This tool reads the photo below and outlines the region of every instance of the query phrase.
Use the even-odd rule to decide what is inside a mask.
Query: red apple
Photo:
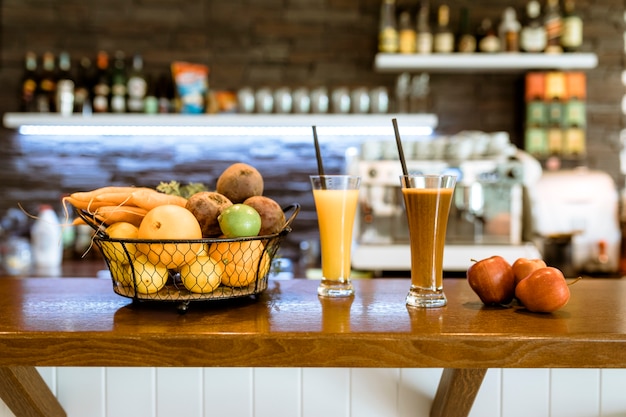
[[[522,280],[530,275],[534,271],[540,268],[544,268],[547,266],[544,260],[540,259],[518,258],[512,265],[513,272],[515,276],[515,287]]]
[[[485,305],[506,304],[511,302],[515,294],[514,279],[515,281],[513,270],[510,264],[502,257],[496,255],[476,262],[469,267],[467,271],[467,279],[470,286],[479,297]]]
[[[515,295],[528,311],[535,312],[549,313],[559,309],[566,305],[570,297],[570,290],[562,272],[558,268],[550,267],[546,267],[537,269],[524,279],[520,281],[515,290]]]

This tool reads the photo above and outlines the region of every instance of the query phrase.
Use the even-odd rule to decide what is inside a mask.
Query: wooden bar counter
[[[271,281],[267,290],[258,297],[211,303],[191,303],[186,314],[179,314],[176,304],[136,302],[113,293],[110,280],[91,278],[1,278],[0,286],[0,396],[17,416],[65,416],[64,412],[37,372],[34,366],[275,367],[439,367],[444,369],[430,416],[467,416],[488,368],[626,368],[626,279],[585,279],[571,286],[571,301],[563,309],[551,314],[530,313],[520,307],[500,308],[483,306],[464,279],[448,279],[443,282],[449,305],[439,309],[408,309],[403,301],[409,287],[409,279],[355,280],[356,296],[349,299],[325,300],[316,295],[317,282],[307,280]]]

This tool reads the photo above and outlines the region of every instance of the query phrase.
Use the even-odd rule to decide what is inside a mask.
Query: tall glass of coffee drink
[[[438,307],[445,306],[447,301],[443,289],[443,259],[445,239],[449,213],[456,180],[456,176],[446,175],[432,175],[411,174],[400,177],[409,230],[411,259],[411,286],[405,302],[408,306],[421,307]]]

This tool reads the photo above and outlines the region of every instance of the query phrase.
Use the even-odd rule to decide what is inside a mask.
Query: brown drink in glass
[[[401,177],[402,191],[404,199],[409,228],[411,259],[411,287],[406,299],[407,305],[418,307],[438,307],[445,306],[447,301],[443,291],[443,258],[448,217],[456,180],[456,176],[444,175],[423,175],[412,174]]]

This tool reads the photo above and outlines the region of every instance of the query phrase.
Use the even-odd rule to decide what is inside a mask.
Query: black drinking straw
[[[408,172],[407,168],[404,154],[398,127],[397,120],[393,117],[392,121],[394,128],[396,141],[400,160],[402,168],[403,174],[404,176],[408,176]]]
[[[314,141],[316,154],[318,170],[318,174],[320,175],[324,175],[323,163],[322,162],[321,153],[318,138],[316,128],[316,126],[312,126]]]
[[[314,142],[316,154],[318,170],[318,175],[323,176],[324,175],[324,171],[321,154],[318,138],[317,134],[316,127],[315,125],[312,126]],[[322,188],[325,189],[326,187],[325,180],[322,178],[321,180]]]

